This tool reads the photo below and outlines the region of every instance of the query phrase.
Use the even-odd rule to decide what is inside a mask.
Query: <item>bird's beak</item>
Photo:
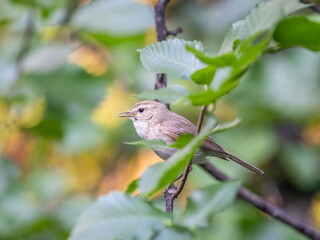
[[[118,117],[135,117],[135,114],[130,112],[131,111],[129,111],[122,113],[118,114]]]

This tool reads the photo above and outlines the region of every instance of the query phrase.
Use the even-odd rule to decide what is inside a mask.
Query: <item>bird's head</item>
[[[152,118],[153,120],[152,121],[158,120],[163,118],[163,115],[168,111],[167,106],[163,104],[156,101],[150,100],[144,100],[133,105],[127,112],[121,113],[117,116],[122,117],[128,117],[134,122],[138,121],[141,122],[149,122]]]

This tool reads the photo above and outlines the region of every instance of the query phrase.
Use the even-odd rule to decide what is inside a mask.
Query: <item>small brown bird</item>
[[[146,140],[161,139],[168,145],[170,145],[174,143],[180,135],[187,134],[196,135],[196,126],[185,118],[169,110],[164,104],[150,100],[145,100],[140,102],[139,102],[132,106],[129,111],[119,114],[119,117],[128,117],[132,120],[137,133],[142,138]],[[263,171],[252,165],[242,160],[225,150],[220,146],[209,136],[201,145],[201,148],[198,150],[193,159],[193,163],[200,163],[205,161],[207,157],[212,156],[227,160],[231,160],[256,173],[263,174]],[[178,149],[167,147],[160,151],[153,150],[159,157],[165,160],[172,156]]]

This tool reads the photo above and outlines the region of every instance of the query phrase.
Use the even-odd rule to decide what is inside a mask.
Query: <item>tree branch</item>
[[[166,26],[165,19],[165,11],[167,6],[170,1],[171,0],[158,0],[157,4],[156,4],[154,9],[155,13],[155,18],[157,37],[157,41],[161,42],[161,41],[165,40],[167,36],[174,35],[174,36],[182,32],[182,28],[178,28],[172,31],[169,31]],[[166,200],[166,211],[172,213],[173,211],[173,203],[176,196],[174,196],[177,190],[176,186],[171,185],[173,186],[169,186],[169,188],[164,191],[164,195]],[[155,90],[168,87],[167,86],[167,79],[165,74],[160,73],[156,75],[156,77]]]
[[[78,6],[78,0],[65,0],[67,1],[67,5],[64,16],[63,17],[60,23],[62,25],[67,25],[70,21],[72,17]]]
[[[34,33],[34,15],[35,13],[33,8],[30,8],[27,14],[27,19],[25,29],[23,33],[22,38],[21,46],[17,55],[17,57],[15,67],[15,77],[14,75],[13,83],[17,83],[21,76],[23,71],[22,66],[23,61],[30,48],[31,44],[32,37]]]
[[[174,30],[170,31],[167,29],[165,21],[165,13],[166,7],[170,1],[171,0],[159,0],[155,6],[154,11],[155,9],[155,18],[157,37],[157,41],[162,42],[160,41],[166,40],[166,37],[172,35],[174,36],[182,32],[182,28],[178,28]],[[155,89],[158,90],[156,89],[166,88],[167,84],[166,74],[161,74],[157,74],[157,77],[155,85]]]
[[[260,197],[249,190],[245,187],[241,186],[238,191],[238,197],[246,201],[250,204],[254,206],[264,212],[276,219],[290,226],[298,231],[314,240],[320,240],[320,234],[316,232],[313,228],[306,224],[302,221],[300,221],[295,218],[291,216],[282,209],[274,205],[268,201]],[[230,181],[231,179],[226,175],[222,172],[215,168],[211,163],[207,162],[208,163],[204,163],[198,164],[213,177],[220,181]]]
[[[320,13],[320,7],[318,6],[314,3],[313,3],[309,0],[300,0],[301,3],[306,4],[315,4],[309,7],[309,8],[314,11],[318,13]]]

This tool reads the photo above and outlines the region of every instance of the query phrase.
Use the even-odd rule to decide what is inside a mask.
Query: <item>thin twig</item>
[[[260,197],[249,190],[245,187],[241,186],[238,191],[238,197],[246,201],[257,208],[271,216],[276,219],[290,226],[305,235],[314,240],[320,240],[320,234],[316,232],[313,228],[306,224],[302,221],[300,221],[295,218],[291,216],[282,209],[274,205],[268,201]],[[228,176],[216,169],[211,163],[207,162],[199,164],[202,168],[215,178],[220,181],[229,181],[231,180]]]
[[[30,8],[27,14],[27,19],[25,29],[22,36],[22,40],[20,49],[17,55],[16,63],[15,68],[15,75],[13,81],[13,83],[17,83],[19,80],[22,74],[23,70],[22,63],[30,48],[32,39],[34,32],[34,17],[35,13],[33,8]]]
[[[315,5],[315,3],[314,3],[309,0],[300,0],[301,3],[306,4],[314,4],[314,5],[310,6],[309,8],[314,11],[318,13],[320,13],[320,7],[316,5]]]
[[[198,135],[199,134],[202,127],[204,116],[205,112],[207,108],[207,106],[205,105],[201,107],[201,109],[199,117],[197,124],[197,128],[196,135]]]
[[[179,194],[180,194],[184,187],[187,180],[187,178],[190,172],[192,163],[192,157],[188,162],[184,170],[184,172],[180,183],[177,190],[176,191],[173,196],[173,198],[177,198]],[[205,113],[207,106],[202,106],[201,109],[198,120],[197,125],[196,135],[198,135],[200,132],[202,125]]]
[[[66,0],[67,2],[67,6],[65,11],[66,11],[60,23],[62,25],[67,25],[70,21],[78,6],[78,0]]]

